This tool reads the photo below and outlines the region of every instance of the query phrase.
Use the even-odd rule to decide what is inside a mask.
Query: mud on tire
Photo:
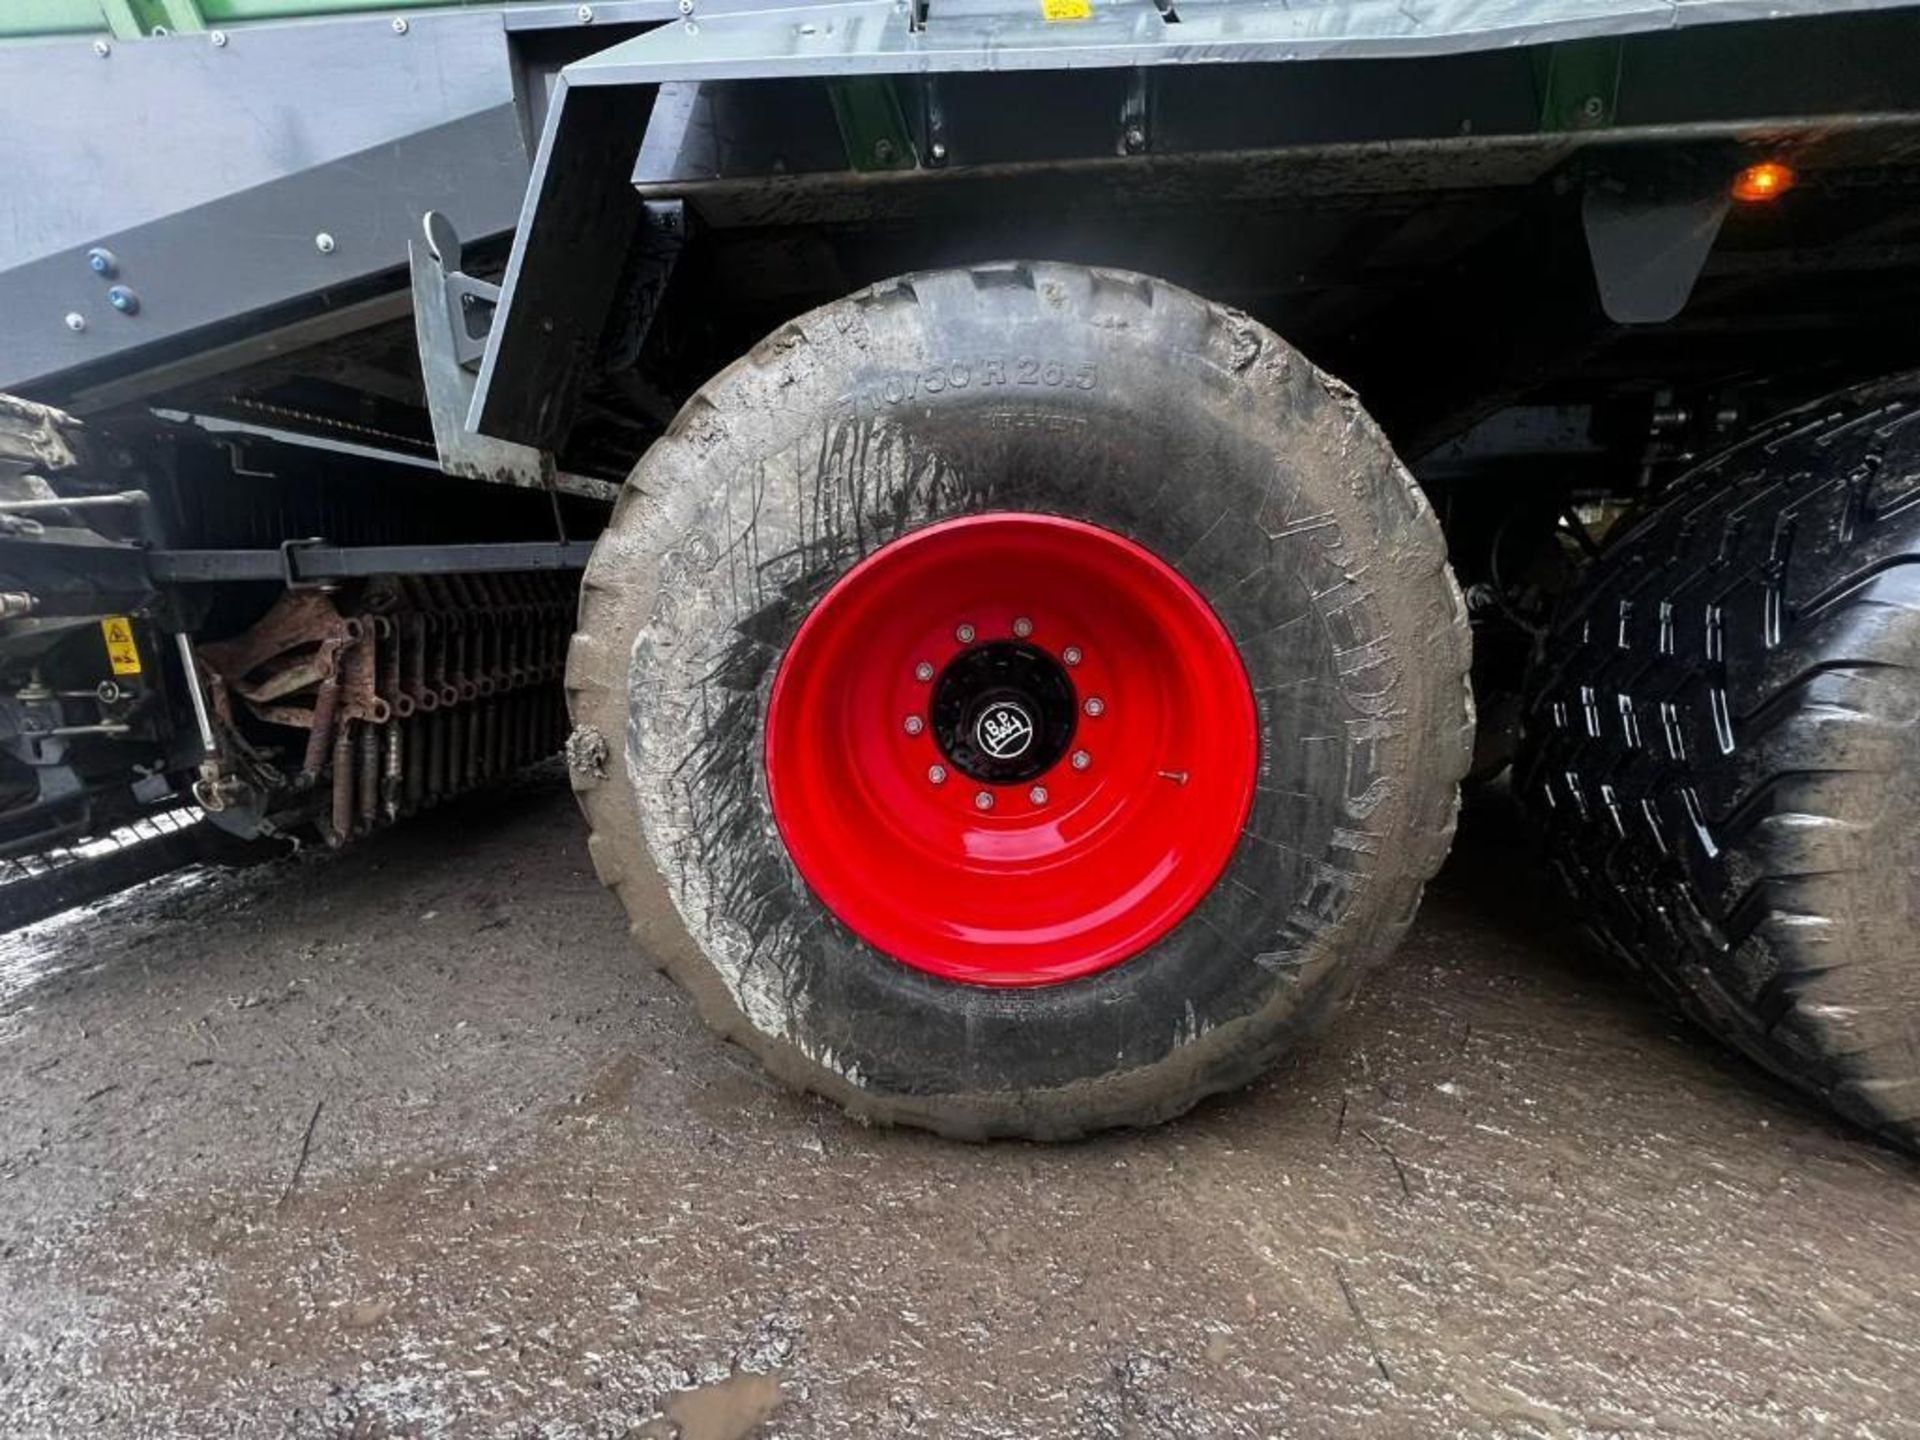
[[[599,877],[620,895],[642,948],[692,993],[709,1023],[754,1052],[786,1082],[827,1095],[860,1116],[967,1136],[1068,1137],[1107,1126],[1154,1123],[1250,1078],[1328,1015],[1359,973],[1396,943],[1449,842],[1471,735],[1465,616],[1431,511],[1353,397],[1248,318],[1142,276],[1049,264],[1007,264],[911,276],[854,295],[789,323],[697,394],[635,470],[586,576],[568,680],[576,729],[573,766]],[[1186,918],[1142,953],[1097,974],[1058,984],[1002,989],[941,980],[875,951],[819,904],[782,848],[761,765],[769,691],[784,652],[816,600],[857,561],[898,536],[955,516],[998,511],[1062,514],[1118,532],[1169,562],[1204,595],[1233,637],[1255,692],[1260,736],[1259,789],[1224,876]]]
[[[1549,639],[1534,684],[1517,776],[1520,790],[1546,824],[1553,862],[1597,936],[1695,1020],[1772,1071],[1909,1147],[1920,1135],[1920,669],[1920,376],[1908,375],[1848,391],[1781,419],[1695,471],[1660,508],[1609,547]]]

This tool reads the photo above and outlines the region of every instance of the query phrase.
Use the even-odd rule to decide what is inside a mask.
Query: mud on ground
[[[1477,814],[1406,947],[1323,1042],[1253,1089],[1161,1130],[1063,1147],[967,1146],[864,1128],[770,1085],[631,952],[616,905],[594,883],[570,797],[552,776],[456,807],[355,849],[244,873],[186,874],[0,942],[0,1415],[21,1436],[933,1436],[1899,1436],[1920,1433],[1920,1166],[1841,1129],[1665,1017],[1567,927],[1510,815]]]

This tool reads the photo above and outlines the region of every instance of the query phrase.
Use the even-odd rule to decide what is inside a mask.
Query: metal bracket
[[[1128,73],[1126,95],[1121,109],[1119,133],[1116,152],[1123,155],[1142,154],[1149,148],[1152,138],[1150,119],[1150,97],[1148,77],[1145,68],[1135,68]]]
[[[941,93],[942,77],[930,74],[920,78],[923,130],[926,144],[922,162],[929,168],[943,167],[948,161],[949,151],[945,109]]]
[[[465,369],[477,372],[498,304],[500,287],[469,275],[458,268],[462,260],[462,244],[451,222],[437,211],[427,211],[421,223],[431,261],[439,265],[455,359]]]
[[[1543,131],[1585,131],[1605,128],[1617,122],[1624,44],[1615,37],[1563,42],[1546,48],[1536,64],[1541,71],[1540,82],[1542,92],[1540,126]]]
[[[858,172],[913,169],[919,161],[891,76],[857,76],[830,80],[826,86],[828,97],[845,149],[849,168]]]
[[[499,286],[454,271],[446,276],[446,291],[451,322],[452,339],[456,361],[464,369],[477,374],[498,303]]]
[[[498,306],[500,289],[461,271],[462,247],[457,232],[445,216],[429,210],[422,220],[422,236],[409,242],[413,308],[425,398],[441,468],[449,474],[543,488],[552,469],[548,457],[538,449],[483,436],[466,428],[480,364]]]
[[[322,580],[302,579],[296,561],[296,554],[303,550],[315,549],[325,544],[324,537],[313,536],[284,540],[278,547],[281,577],[287,590],[323,588],[327,582]]]

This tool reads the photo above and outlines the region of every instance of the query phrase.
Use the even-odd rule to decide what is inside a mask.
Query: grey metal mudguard
[[[126,40],[55,37],[0,44],[0,385],[67,404],[135,369],[180,361],[324,315],[306,341],[404,313],[407,246],[425,209],[438,209],[474,242],[519,227],[501,314],[471,415],[476,430],[533,444],[565,428],[568,386],[558,355],[579,353],[583,342],[561,305],[587,316],[610,276],[552,285],[553,267],[602,263],[612,241],[582,234],[579,221],[626,223],[629,182],[682,175],[688,92],[715,82],[1051,72],[1458,55],[1741,22],[1920,7],[1890,0],[1084,0],[876,0],[780,6],[757,0],[605,0],[239,24],[224,31]],[[554,31],[609,32],[631,36],[560,69]],[[650,118],[659,133],[640,150]]]

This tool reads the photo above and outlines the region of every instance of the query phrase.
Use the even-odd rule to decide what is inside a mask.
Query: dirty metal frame
[[[204,686],[203,759],[194,794],[218,823],[251,832],[273,807],[316,805],[320,833],[336,846],[433,803],[498,778],[558,749],[566,727],[558,681],[563,671],[575,599],[570,583],[552,575],[467,573],[383,575],[347,594],[315,588],[289,588],[251,628],[232,639],[182,647],[183,666],[196,693]],[[248,745],[237,722],[243,712],[257,722],[305,733],[296,750],[277,765]]]
[[[831,100],[844,134],[851,113],[844,87],[866,81],[913,83],[924,93],[920,153],[849,162],[864,180],[913,184],[946,165],[937,76],[1045,76],[1102,70],[1130,72],[1110,160],[1141,156],[1155,147],[1149,74],[1186,66],[1253,67],[1319,59],[1360,60],[1462,56],[1521,46],[1565,46],[1759,18],[1747,0],[1519,0],[1497,5],[1455,0],[1419,7],[1384,4],[1287,4],[1277,0],[1102,0],[1078,23],[1048,23],[1037,7],[998,0],[846,1],[736,14],[700,13],[566,66],[557,77],[466,423],[472,432],[549,451],[561,446],[644,199],[699,193],[701,182],[661,181],[640,155],[650,120],[675,118],[662,93],[678,97],[693,86],[817,79],[838,87]],[[1669,182],[1656,163],[1633,159],[1634,184],[1601,188],[1587,206],[1587,230],[1603,302],[1616,321],[1643,323],[1669,318],[1684,304],[1725,209],[1687,172]],[[1672,141],[1728,142],[1750,133],[1763,115],[1724,125],[1617,127],[1604,93],[1586,141],[1624,147]],[[1913,8],[1909,0],[1803,0],[1767,6],[1769,20]],[[1811,133],[1830,117],[1792,117],[1785,133]],[[1906,126],[1917,118],[1903,112],[1875,120]],[[846,186],[842,175],[792,178]],[[1030,89],[1027,99],[1044,107],[1049,97]]]

